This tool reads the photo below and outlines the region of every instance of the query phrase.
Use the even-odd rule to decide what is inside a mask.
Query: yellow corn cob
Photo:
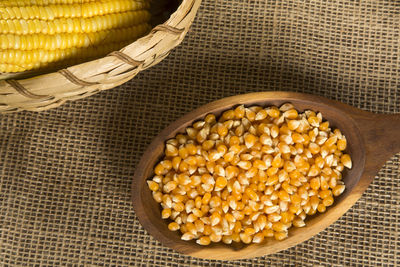
[[[7,64],[1,64],[0,62],[0,72],[6,73],[17,72],[22,72],[26,70],[25,68],[19,66]],[[34,66],[30,67],[33,68],[33,67]]]
[[[150,13],[145,10],[140,10],[138,11],[131,11],[120,13],[115,13],[87,18],[61,18],[50,21],[46,21],[35,19],[30,20],[18,19],[0,20],[0,28],[3,34],[14,34],[21,35],[41,33],[45,34],[66,33],[86,33],[100,31],[115,28],[115,24],[121,27],[127,27],[149,21]]]
[[[133,27],[113,30],[114,31],[103,32],[104,39],[101,45],[93,46],[81,46],[79,47],[69,46],[69,48],[55,49],[51,50],[45,49],[23,50],[19,49],[12,49],[0,50],[0,72],[19,72],[54,65],[63,65],[56,62],[69,63],[76,63],[83,60],[83,58],[87,60],[103,56],[111,52],[119,49],[131,43],[131,40],[125,40],[127,35],[133,38],[137,38],[148,32],[150,28],[148,24],[142,24]],[[67,38],[63,40],[76,40],[79,42],[80,38],[73,39]],[[89,42],[88,39],[81,38],[83,40]],[[102,34],[97,36],[102,39]],[[64,37],[60,37],[61,40]]]
[[[29,69],[33,69],[49,67],[64,66],[78,63],[82,57],[88,60],[98,58],[129,44],[128,40],[123,42],[115,43],[111,43],[100,46],[76,49],[78,48],[71,48],[63,50],[55,50],[51,51],[41,50],[25,51],[26,62],[22,63],[14,61],[10,57],[19,55],[17,56],[21,57],[21,50],[11,50],[7,51],[8,59],[11,59],[3,64],[0,64],[0,72],[20,72]],[[42,61],[37,60],[41,57]],[[3,53],[1,56],[4,58]],[[35,63],[29,63],[31,62],[37,62]]]
[[[146,10],[149,6],[148,2],[144,0],[103,0],[99,1],[83,0],[20,0],[18,1],[0,1],[0,72],[19,72],[28,70],[76,63],[102,56],[119,49],[147,33],[151,29],[148,23],[151,14]]]
[[[94,2],[70,4],[64,4],[41,6],[3,6],[0,1],[0,19],[31,19],[50,20],[57,18],[84,18],[115,13],[145,9],[149,8],[149,3],[144,1],[120,0],[122,1],[114,1]]]
[[[147,23],[141,24],[127,28],[123,28],[85,33],[69,33],[47,34],[38,34],[22,35],[6,34],[0,35],[0,46],[2,50],[8,49],[25,50],[43,49],[48,50],[65,49],[73,47],[79,48],[84,47],[94,46],[98,44],[104,44],[110,42],[120,42],[128,38],[134,38],[134,39],[146,33],[149,28]]]
[[[14,1],[6,0],[0,2],[0,6],[14,6],[21,7],[19,6],[37,5],[41,5],[60,4],[76,4],[92,2],[96,2],[96,0],[18,0]]]
[[[40,61],[44,63],[48,62],[57,61],[63,58],[71,56],[75,54],[79,54],[82,50],[86,52],[83,54],[90,54],[90,50],[95,50],[99,47],[103,47],[110,44],[117,44],[125,41],[118,35],[125,34],[130,34],[133,38],[141,35],[149,29],[145,24],[142,25],[136,26],[129,28],[114,31],[101,46],[88,46],[79,48],[77,47],[72,47],[61,49],[52,49],[54,50],[40,49],[29,50],[25,51],[20,49],[10,49],[0,50],[0,62],[9,64],[22,65],[23,63]]]

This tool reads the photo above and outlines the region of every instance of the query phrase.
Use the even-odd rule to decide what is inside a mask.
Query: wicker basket
[[[0,81],[0,113],[14,112],[23,110],[40,111],[56,107],[67,101],[81,99],[97,93],[101,91],[115,87],[124,83],[131,79],[141,71],[158,63],[167,56],[172,49],[181,43],[194,19],[202,0],[183,0],[176,11],[171,15],[167,21],[154,27],[150,33],[118,51],[113,52],[106,57],[77,65],[51,73],[24,79],[4,79]]]

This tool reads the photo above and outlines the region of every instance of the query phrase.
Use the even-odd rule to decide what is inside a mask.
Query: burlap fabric
[[[220,98],[241,93],[270,90],[285,90],[312,93],[341,101],[369,111],[387,113],[400,113],[400,2],[392,0],[362,1],[280,1],[204,0],[195,23],[182,45],[160,64],[142,73],[133,80],[118,88],[42,113],[24,113],[0,116],[0,266],[255,266],[305,266],[309,265],[340,266],[395,265],[400,263],[400,153],[393,157],[382,170],[357,204],[332,226],[313,238],[295,247],[273,255],[247,260],[225,262],[201,260],[181,255],[163,246],[146,233],[138,222],[130,201],[130,183],[136,166],[145,148],[162,128],[184,114],[201,105]]]

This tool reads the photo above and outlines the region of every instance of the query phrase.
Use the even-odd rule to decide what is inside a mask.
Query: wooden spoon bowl
[[[132,196],[134,209],[142,226],[155,238],[166,246],[186,255],[207,259],[230,260],[257,257],[277,252],[289,248],[310,238],[326,228],[337,220],[359,199],[381,167],[391,156],[400,151],[400,115],[389,115],[375,114],[358,109],[342,103],[317,96],[305,94],[286,92],[262,92],[235,96],[222,99],[203,106],[189,113],[171,124],[160,133],[149,146],[136,169],[132,185]],[[266,106],[274,105],[278,106],[287,102],[292,103],[297,110],[301,112],[308,109],[321,112],[324,118],[330,122],[331,127],[340,129],[347,139],[348,145],[346,151],[351,155],[353,162],[353,168],[343,172],[343,180],[346,186],[345,192],[335,199],[334,205],[328,208],[325,213],[307,217],[305,228],[290,228],[288,238],[282,241],[276,241],[270,238],[266,239],[263,243],[246,245],[240,243],[229,245],[221,243],[215,243],[208,246],[200,246],[193,241],[184,241],[180,239],[180,232],[171,232],[167,227],[167,221],[162,219],[160,213],[160,205],[153,200],[152,195],[147,186],[146,180],[154,175],[153,168],[163,155],[166,140],[174,137],[177,133],[184,132],[185,128],[197,120],[203,119],[209,112],[218,116],[224,111],[240,104],[247,106],[257,105]]]

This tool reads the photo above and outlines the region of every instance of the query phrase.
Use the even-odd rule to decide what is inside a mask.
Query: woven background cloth
[[[59,108],[39,113],[25,112],[0,116],[0,266],[205,266],[304,266],[309,265],[340,266],[395,265],[400,263],[400,153],[387,162],[363,196],[340,220],[310,240],[280,253],[254,259],[224,262],[201,260],[181,255],[163,246],[146,233],[137,220],[130,201],[130,186],[135,167],[147,146],[160,130],[179,117],[199,106],[220,98],[246,92],[281,90],[305,92],[328,97],[373,112],[400,113],[400,2],[392,0],[360,1],[318,1],[204,0],[193,26],[183,44],[172,52],[167,59],[122,86],[79,101],[68,103]]]

